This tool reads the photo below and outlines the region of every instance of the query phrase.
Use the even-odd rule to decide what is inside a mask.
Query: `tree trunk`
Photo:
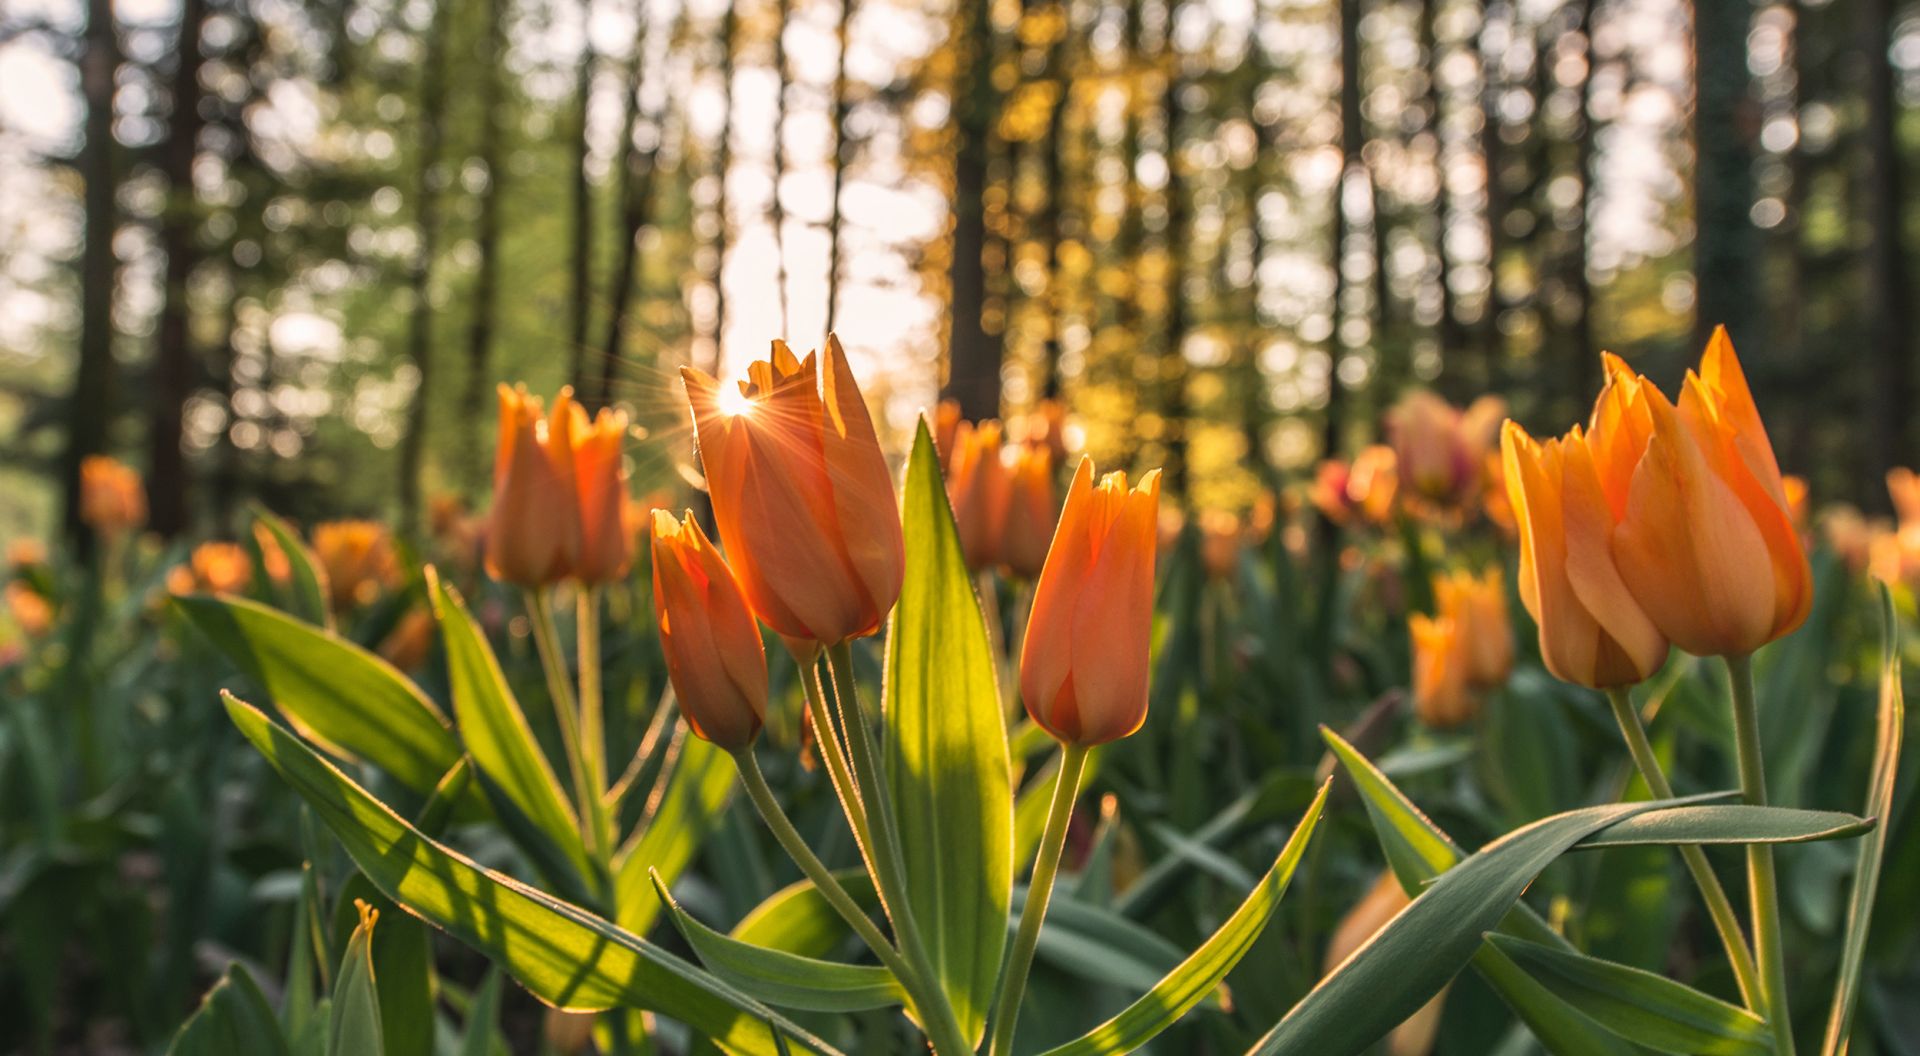
[[[639,267],[639,235],[647,220],[658,143],[644,152],[639,149],[636,139],[641,112],[639,99],[642,82],[647,31],[646,12],[642,10],[624,97],[625,114],[623,122],[621,195],[622,219],[619,255],[609,295],[609,310],[598,384],[590,395],[590,407],[596,408],[610,404],[615,396],[619,368],[624,352],[624,335]]]
[[[840,265],[842,218],[841,200],[846,170],[851,161],[851,153],[847,142],[848,90],[847,59],[850,26],[854,11],[854,0],[841,0],[836,28],[837,49],[832,101],[832,115],[834,135],[830,210],[828,220],[828,259],[826,329],[831,334],[837,325],[840,287]]]
[[[588,169],[591,155],[590,140],[590,109],[597,56],[590,32],[586,32],[577,75],[577,99],[572,197],[573,253],[571,264],[570,345],[572,357],[570,381],[577,393],[585,390],[587,344],[591,299],[591,277],[593,248],[592,191]],[[583,27],[590,27],[593,11],[592,0],[582,0]]]
[[[1334,281],[1332,308],[1334,317],[1327,348],[1329,360],[1323,432],[1323,457],[1336,457],[1344,448],[1345,393],[1338,372],[1345,352],[1341,324],[1347,298],[1347,281],[1344,249],[1353,224],[1347,213],[1345,187],[1348,177],[1360,167],[1363,129],[1360,111],[1359,26],[1361,15],[1360,0],[1340,0],[1338,11],[1342,76],[1340,94],[1342,166],[1333,190],[1333,221],[1330,258]]]
[[[733,3],[729,2],[724,13],[720,38],[721,58],[720,65],[724,114],[715,161],[717,188],[714,208],[715,222],[712,282],[714,293],[713,345],[710,372],[717,375],[724,362],[724,346],[727,318],[727,302],[725,284],[726,259],[730,241],[728,178],[731,167],[731,152],[734,116],[733,87],[738,19]]]
[[[1580,188],[1565,268],[1567,286],[1575,302],[1570,343],[1572,406],[1577,410],[1593,398],[1601,385],[1601,367],[1593,326],[1593,289],[1589,274],[1592,211],[1594,198],[1596,123],[1592,108],[1592,88],[1597,57],[1593,42],[1593,18],[1597,0],[1578,0],[1580,13],[1578,30],[1585,66],[1579,89],[1579,113],[1575,144],[1575,161]]]
[[[1505,159],[1500,102],[1504,87],[1503,78],[1497,68],[1498,56],[1491,51],[1485,38],[1490,23],[1491,3],[1482,3],[1482,37],[1475,46],[1480,67],[1483,117],[1480,143],[1484,173],[1485,221],[1487,225],[1487,264],[1490,281],[1480,322],[1479,368],[1473,381],[1476,388],[1497,392],[1505,383],[1506,350],[1501,320],[1509,306],[1500,286],[1500,272],[1507,241],[1505,222],[1511,206],[1505,178]]]
[[[1869,373],[1872,388],[1870,465],[1876,475],[1909,462],[1907,419],[1910,414],[1911,292],[1904,240],[1904,203],[1897,128],[1899,105],[1890,55],[1893,22],[1897,14],[1895,0],[1862,0],[1859,13],[1863,22],[1862,47],[1867,74],[1867,204],[1870,233],[1867,260],[1867,318],[1873,367]]]
[[[509,0],[486,0],[486,27],[475,59],[481,70],[482,111],[479,148],[480,161],[487,174],[487,184],[480,198],[474,238],[478,257],[467,337],[467,375],[461,420],[480,433],[471,446],[474,482],[484,484],[491,451],[485,440],[491,436],[491,415],[487,414],[486,397],[492,378],[492,348],[498,296],[500,213],[507,167],[502,148],[503,73],[500,67],[506,57],[505,12]]]
[[[785,33],[791,14],[791,0],[777,0],[777,19],[773,32],[773,62],[775,67],[777,90],[772,133],[772,153],[773,185],[769,204],[776,270],[775,291],[780,334],[787,336],[790,329],[788,293],[788,277],[785,238],[785,213],[781,195],[785,174],[784,136],[787,112],[787,98],[790,81],[785,40]]]
[[[1165,127],[1166,186],[1168,277],[1166,326],[1160,380],[1165,389],[1164,422],[1167,437],[1166,482],[1173,493],[1183,497],[1188,494],[1187,428],[1189,415],[1188,372],[1184,351],[1188,328],[1186,295],[1187,249],[1192,243],[1191,209],[1181,153],[1182,109],[1181,97],[1187,82],[1181,54],[1170,34],[1165,44],[1167,77],[1162,105]],[[1177,0],[1169,8],[1169,23],[1173,21],[1179,5]]]
[[[1047,398],[1057,398],[1060,390],[1059,366],[1065,310],[1061,260],[1063,200],[1067,193],[1064,160],[1064,124],[1070,81],[1064,71],[1065,40],[1053,40],[1046,43],[1041,76],[1055,83],[1057,90],[1040,141],[1046,196],[1034,235],[1047,246],[1047,270],[1043,296],[1045,329],[1042,353],[1040,394]],[[1063,9],[1058,16],[1065,25],[1069,15]]]
[[[91,552],[92,539],[80,520],[80,466],[85,457],[105,451],[115,395],[117,370],[113,357],[113,309],[119,272],[112,242],[117,225],[115,145],[112,132],[115,86],[120,60],[112,0],[88,0],[85,48],[80,61],[82,90],[86,101],[85,144],[82,154],[85,217],[81,263],[82,295],[78,361],[68,408],[68,436],[62,463],[65,529],[83,555]]]
[[[1702,348],[1716,325],[1724,324],[1751,360],[1763,360],[1760,346],[1764,336],[1758,318],[1758,234],[1749,215],[1753,202],[1753,149],[1759,120],[1749,89],[1747,46],[1752,10],[1747,0],[1693,0],[1695,93],[1694,122],[1695,168],[1693,186],[1695,212],[1694,265],[1696,284],[1695,345]]]
[[[984,254],[987,236],[984,197],[987,186],[992,126],[997,110],[997,94],[991,82],[991,27],[987,0],[968,0],[966,31],[959,46],[962,56],[957,96],[956,133],[959,141],[955,165],[953,242],[950,275],[951,308],[948,369],[942,395],[958,400],[963,418],[976,420],[995,417],[1000,413],[1003,342],[985,330],[984,318],[987,290]]]
[[[1442,48],[1436,29],[1436,16],[1441,0],[1422,0],[1419,30],[1425,62],[1426,84],[1425,103],[1428,131],[1431,141],[1430,163],[1435,181],[1435,205],[1432,221],[1432,248],[1434,255],[1438,301],[1438,317],[1435,334],[1444,376],[1455,382],[1459,381],[1456,358],[1464,353],[1468,338],[1459,320],[1454,292],[1455,266],[1447,237],[1458,221],[1448,183],[1448,161],[1445,132],[1445,94],[1440,83]]]
[[[182,443],[184,407],[195,387],[199,372],[192,349],[189,285],[197,262],[198,211],[192,172],[201,127],[199,75],[202,63],[200,33],[208,11],[206,0],[183,0],[176,46],[168,138],[163,147],[161,163],[168,190],[159,233],[166,260],[162,303],[158,314],[151,389],[152,409],[149,439],[149,526],[167,539],[186,531],[191,514],[190,485]]]
[[[411,535],[418,524],[425,447],[432,388],[432,312],[430,285],[437,246],[439,193],[434,172],[440,162],[445,105],[445,73],[448,31],[451,21],[450,0],[439,0],[429,27],[426,54],[421,78],[419,118],[416,129],[419,150],[414,200],[417,247],[409,278],[412,301],[407,348],[418,377],[402,442],[399,488],[400,523],[403,534]]]

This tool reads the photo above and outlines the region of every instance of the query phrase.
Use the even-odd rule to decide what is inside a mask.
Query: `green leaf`
[[[1518,966],[1490,943],[1483,943],[1472,959],[1473,967],[1500,995],[1544,1048],[1555,1056],[1638,1056],[1645,1051],[1613,1034],[1582,1012],[1568,1004]]]
[[[463,1032],[458,1056],[491,1056],[497,1027],[503,975],[497,967],[489,970],[482,984],[472,998],[463,1023]]]
[[[1690,1056],[1766,1056],[1774,1050],[1767,1023],[1749,1011],[1647,971],[1498,934],[1487,936],[1494,949],[1514,962],[1555,995],[1621,1037],[1661,1052]]]
[[[1851,1036],[1870,922],[1891,825],[1883,824],[1858,847],[1835,991],[1822,1044],[1822,1056],[1845,1056]],[[1867,787],[1866,814],[1882,820],[1889,819],[1903,741],[1904,707],[1900,652],[1900,624],[1887,586],[1878,584],[1882,613],[1882,661],[1874,760]]]
[[[1271,918],[1300,861],[1324,807],[1329,785],[1323,785],[1268,872],[1233,914],[1204,944],[1143,996],[1118,1015],[1077,1040],[1051,1050],[1046,1056],[1087,1056],[1132,1052],[1169,1027],[1217,987],[1250,947]]]
[[[288,562],[293,592],[294,614],[309,622],[330,630],[335,627],[328,600],[329,590],[325,571],[310,548],[282,518],[256,505],[253,510],[256,521],[272,535]]]
[[[843,964],[756,945],[726,936],[692,918],[672,897],[662,878],[656,873],[651,876],[659,898],[673,922],[706,967],[716,975],[774,1005],[810,1011],[839,1012],[859,1011],[905,1004],[905,992],[896,978],[885,967]]]
[[[808,956],[825,956],[851,933],[845,922],[808,879],[800,879],[770,896],[746,915],[729,933],[732,938],[755,945]],[[872,879],[862,867],[835,871],[834,876],[860,906],[869,908],[877,904]]]
[[[689,736],[681,723],[665,790],[636,835],[622,848],[615,861],[617,921],[623,929],[644,935],[658,918],[661,907],[648,876],[649,869],[657,870],[669,884],[675,883],[710,834],[719,827],[737,778],[737,769],[727,752],[697,737]]]
[[[431,1056],[434,1050],[433,981],[431,938],[424,923],[401,912],[363,875],[355,873],[342,888],[335,905],[332,929],[341,948],[350,948],[357,925],[356,902],[364,902],[380,914],[380,923],[372,932],[371,951],[378,1004],[381,1010],[383,1049],[386,1056]]]
[[[963,1032],[974,1042],[982,1036],[1006,941],[1013,872],[1011,769],[995,664],[980,605],[964,562],[930,433],[921,421],[906,477],[902,519],[906,551],[906,574],[890,628],[884,707],[890,799],[901,836],[909,908],[925,937],[936,974],[952,1002]]]
[[[797,1024],[726,983],[600,917],[480,865],[425,836],[258,710],[227,694],[226,709],[236,725],[332,831],[364,874],[390,899],[500,964],[534,995],[556,1007],[587,1012],[622,1006],[652,1010],[682,1021],[736,1051],[761,1054],[777,1053],[776,1032],[812,1051],[833,1056],[836,1050]]]
[[[205,995],[198,1009],[182,1026],[167,1050],[168,1056],[230,1056],[239,1052],[261,1056],[285,1056],[287,1047],[274,1013],[252,977],[239,962],[229,965],[227,973]]]
[[[1616,823],[1582,840],[1574,850],[1627,846],[1682,844],[1714,844],[1795,843],[1855,837],[1873,829],[1873,821],[1840,812],[1728,804],[1703,804],[1653,811]]]
[[[1186,952],[1166,939],[1106,907],[1090,904],[1056,890],[1036,944],[1036,958],[1076,977],[1129,990],[1143,991],[1151,988],[1186,957]],[[1016,918],[1025,906],[1026,886],[1016,884],[1012,906]]]
[[[543,754],[491,648],[454,589],[429,570],[429,592],[444,638],[454,712],[461,736],[476,765],[523,814],[586,875],[592,874],[577,819],[547,758]]]
[[[175,609],[266,691],[279,711],[299,733],[341,759],[366,759],[418,793],[428,794],[463,752],[446,716],[405,676],[382,658],[341,637],[254,602],[230,597],[189,596],[172,598]]]
[[[330,1056],[385,1056],[381,1013],[372,952],[373,934],[378,914],[372,907],[361,904],[359,924],[352,933],[341,962],[331,995]]]

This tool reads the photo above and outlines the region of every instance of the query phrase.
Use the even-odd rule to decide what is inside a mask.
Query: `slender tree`
[[[1714,326],[1725,324],[1753,360],[1763,359],[1759,347],[1764,337],[1757,320],[1759,235],[1751,220],[1754,185],[1752,167],[1758,121],[1750,91],[1747,46],[1752,10],[1746,0],[1693,0],[1693,47],[1695,94],[1693,120],[1695,159],[1693,178],[1694,224],[1694,270],[1696,282],[1695,344],[1703,347]]]
[[[201,373],[192,346],[189,286],[198,262],[197,245],[199,213],[192,172],[203,121],[200,110],[201,31],[208,14],[207,0],[183,0],[175,45],[168,136],[162,148],[161,168],[167,184],[167,196],[158,231],[166,260],[162,301],[156,325],[151,394],[152,413],[149,436],[150,528],[167,538],[178,534],[189,526],[191,486],[182,443],[184,408]]]
[[[1423,106],[1435,198],[1430,220],[1435,286],[1438,302],[1435,334],[1443,366],[1452,380],[1460,381],[1455,358],[1464,354],[1468,339],[1460,320],[1455,291],[1457,273],[1449,236],[1459,221],[1450,187],[1450,156],[1447,140],[1447,98],[1441,75],[1447,48],[1437,35],[1436,22],[1443,0],[1421,0],[1418,30],[1425,63],[1425,94]]]
[[[1898,13],[1895,0],[1861,0],[1859,11],[1866,77],[1866,215],[1869,231],[1866,260],[1866,304],[1871,362],[1869,407],[1871,448],[1867,464],[1878,474],[1909,461],[1912,335],[1912,290],[1904,240],[1905,206],[1897,127],[1900,111],[1891,57],[1893,23]]]
[[[452,0],[438,0],[427,33],[425,59],[420,78],[418,118],[415,131],[418,152],[414,200],[416,247],[409,275],[411,306],[406,350],[418,376],[402,441],[399,483],[400,521],[403,531],[411,534],[418,524],[427,429],[433,380],[431,279],[437,250],[439,195],[437,170],[441,160],[446,94],[446,67]]]
[[[648,22],[645,0],[638,7],[637,30],[623,98],[624,112],[621,146],[621,238],[616,266],[609,294],[609,309],[598,383],[590,394],[591,407],[604,406],[613,400],[624,350],[624,338],[639,269],[639,236],[648,219],[659,140],[656,136],[644,150],[638,141],[642,111],[640,98],[644,72]]]
[[[786,335],[789,329],[788,274],[785,235],[785,214],[781,191],[785,180],[785,134],[790,73],[785,42],[786,30],[791,14],[791,0],[776,0],[776,20],[773,31],[773,62],[777,84],[772,134],[772,191],[769,202],[769,218],[773,236],[776,271],[775,292],[780,333]]]
[[[485,0],[486,24],[476,57],[481,79],[479,161],[486,174],[486,184],[479,196],[474,242],[477,256],[472,305],[467,332],[467,372],[461,420],[479,429],[484,440],[490,421],[485,404],[488,385],[493,380],[492,351],[498,307],[500,214],[508,168],[503,151],[504,70],[506,46],[505,23],[508,0]],[[484,443],[472,443],[474,480],[483,481],[489,459],[489,447]]]
[[[1473,380],[1477,387],[1495,391],[1505,384],[1506,344],[1501,322],[1511,306],[1500,281],[1508,243],[1507,223],[1512,204],[1507,174],[1502,97],[1506,87],[1499,54],[1489,41],[1494,28],[1495,0],[1485,0],[1481,7],[1481,33],[1475,48],[1479,60],[1483,117],[1480,140],[1482,162],[1488,284],[1480,325],[1479,367]]]
[[[836,29],[837,45],[831,107],[834,132],[828,234],[828,258],[826,328],[831,334],[837,326],[841,273],[842,196],[847,168],[851,162],[851,151],[848,139],[849,86],[847,67],[851,23],[854,13],[854,0],[840,0]]]
[[[724,12],[720,36],[720,69],[724,116],[718,140],[714,162],[715,177],[713,269],[710,279],[714,292],[714,314],[711,371],[717,373],[724,360],[724,346],[727,318],[727,302],[725,282],[726,260],[730,243],[729,180],[735,114],[733,88],[738,20],[734,4],[729,2]]]
[[[116,385],[113,310],[119,269],[112,242],[119,218],[116,202],[116,151],[113,136],[115,86],[121,62],[112,0],[88,0],[84,48],[80,58],[82,91],[85,99],[85,142],[80,159],[84,182],[84,228],[80,272],[82,295],[78,361],[67,409],[68,427],[66,448],[62,463],[65,528],[83,554],[90,551],[91,539],[80,519],[80,465],[87,456],[106,451]]]
[[[573,252],[571,267],[570,331],[572,364],[569,376],[576,391],[585,391],[586,358],[592,295],[593,224],[593,191],[589,170],[591,158],[591,107],[597,61],[591,30],[594,11],[592,0],[583,0],[581,7],[584,44],[577,71],[572,198]]]
[[[1333,189],[1333,224],[1330,249],[1334,281],[1332,308],[1335,316],[1328,340],[1329,367],[1324,422],[1323,451],[1329,458],[1342,450],[1346,396],[1338,373],[1344,350],[1341,321],[1347,306],[1346,244],[1353,225],[1347,209],[1346,184],[1363,163],[1361,157],[1364,131],[1360,109],[1360,0],[1339,0],[1338,9],[1341,69],[1340,105],[1341,123],[1340,148],[1342,160],[1340,175]]]
[[[984,257],[987,238],[985,204],[991,148],[989,139],[999,108],[991,71],[992,31],[988,0],[968,0],[960,5],[964,27],[957,47],[960,53],[955,134],[958,138],[954,178],[952,254],[949,276],[951,302],[947,375],[942,395],[958,400],[963,417],[976,420],[1000,414],[1003,341],[987,332],[983,318],[988,288]]]
[[[1192,243],[1192,204],[1181,137],[1183,130],[1183,98],[1189,81],[1186,63],[1170,30],[1164,43],[1165,82],[1161,104],[1164,132],[1164,154],[1167,172],[1165,195],[1167,217],[1164,248],[1168,258],[1165,332],[1159,380],[1165,391],[1163,420],[1167,438],[1166,483],[1175,494],[1186,495],[1189,483],[1186,433],[1189,416],[1188,374],[1185,347],[1189,327],[1186,285],[1188,248]],[[1176,23],[1180,0],[1171,0],[1168,7],[1168,27]]]

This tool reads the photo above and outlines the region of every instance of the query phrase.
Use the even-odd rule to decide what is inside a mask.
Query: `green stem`
[[[902,952],[914,970],[930,980],[939,980],[907,900],[907,886],[901,842],[894,819],[881,786],[882,769],[855,682],[850,641],[829,647],[828,656],[853,781],[865,810],[870,839],[869,861],[882,906],[892,923]],[[923,1022],[937,1052],[971,1052],[943,989],[936,987],[935,1001],[923,1009]]]
[[[1757,969],[1737,915],[1724,888],[1700,845],[1682,844],[1678,849],[1702,896],[1727,953],[1738,987],[1747,1006],[1753,1009],[1763,1008],[1764,996]],[[1656,799],[1674,799],[1672,786],[1664,774],[1648,738],[1647,732],[1626,688],[1617,687],[1606,690],[1616,720],[1638,771]]]
[[[1772,847],[1767,844],[1750,844],[1747,849],[1750,911],[1754,919],[1755,950],[1767,1003],[1766,1015],[1775,1035],[1777,1056],[1794,1056],[1794,1047],[1786,985],[1777,878]],[[1730,679],[1733,722],[1741,788],[1746,804],[1758,806],[1767,805],[1767,793],[1750,655],[1724,657]]]
[[[870,859],[872,839],[863,800],[853,778],[844,748],[821,687],[818,664],[816,660],[802,664],[801,673],[809,714],[815,733],[815,750],[824,761],[832,784],[863,856]]]
[[[929,1012],[947,1004],[931,977],[920,974],[906,960],[809,847],[780,807],[760,768],[750,746],[732,754],[749,797],[778,842],[813,885],[902,984],[922,1021],[931,1027],[940,1017]],[[935,1052],[957,1055],[970,1051],[962,1039],[933,1036]]]
[[[608,784],[602,684],[600,614],[601,591],[599,587],[582,585],[577,592],[576,613],[576,645],[578,662],[579,726],[582,765],[595,807],[594,822],[598,827],[595,836],[598,846],[611,847],[615,841],[611,821],[604,799]]]
[[[577,702],[562,653],[549,599],[543,588],[529,588],[526,593],[532,631],[566,756],[580,821],[590,850],[598,857],[610,852],[610,848],[601,849],[599,837],[602,827],[598,820],[604,814],[585,768]]]
[[[992,1019],[992,1030],[989,1056],[1009,1056],[1031,962],[1056,879],[1071,816],[1084,774],[1087,748],[1077,745],[1063,745],[1052,801],[1029,883],[1021,918],[1008,957]]]

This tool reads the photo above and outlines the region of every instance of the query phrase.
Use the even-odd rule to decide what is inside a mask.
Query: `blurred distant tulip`
[[[1413,701],[1416,715],[1427,726],[1438,729],[1452,728],[1471,720],[1479,711],[1479,697],[1468,684],[1468,674],[1472,661],[1466,627],[1462,621],[1450,616],[1431,617],[1415,612],[1408,618],[1413,647]]]
[[[81,464],[80,515],[82,521],[103,537],[117,538],[143,525],[147,517],[146,493],[139,474],[132,468],[109,456],[93,455],[84,459]]]
[[[1823,511],[1819,521],[1819,533],[1852,575],[1859,576],[1868,570],[1873,541],[1878,535],[1890,532],[1891,528],[1883,522],[1876,524],[1867,520],[1856,507],[1845,505],[1835,505]]]
[[[682,371],[697,430],[699,452],[721,538],[750,605],[761,620],[788,638],[830,645],[877,631],[898,598],[905,567],[899,512],[889,471],[865,404],[839,341],[830,335],[824,361],[797,359],[784,342],[774,342],[771,358],[752,363],[738,393],[725,393],[713,378],[691,367]]]
[[[167,585],[170,593],[185,594],[200,592],[223,594],[237,593],[246,589],[252,580],[253,561],[246,549],[235,543],[214,541],[200,544],[192,551],[186,564],[174,567],[168,574]]]
[[[962,410],[958,400],[944,399],[937,404],[933,416],[933,436],[937,453],[943,470],[949,467],[955,444],[955,437],[962,420]]]
[[[1895,467],[1887,472],[1885,480],[1896,514],[1902,526],[1920,526],[1920,475],[1906,467]]]
[[[1411,900],[1391,870],[1383,872],[1359,903],[1339,922],[1329,943],[1323,974],[1329,974],[1356,952],[1405,908]],[[1383,1049],[1388,1056],[1424,1056],[1433,1049],[1446,996],[1444,990],[1387,1035]]]
[[[1244,533],[1241,519],[1231,512],[1220,510],[1202,511],[1199,520],[1201,535],[1200,549],[1203,566],[1209,577],[1219,580],[1230,580],[1237,569]]]
[[[1366,519],[1378,524],[1384,524],[1391,518],[1400,483],[1400,472],[1396,450],[1384,445],[1372,445],[1362,450],[1353,460],[1347,477],[1346,488],[1348,500]]]
[[[768,690],[766,663],[760,633],[731,569],[690,514],[679,523],[664,509],[652,514],[652,558],[654,606],[668,670],[681,709],[694,733],[728,750],[737,751],[751,744],[764,722]]]
[[[1548,668],[1563,681],[1598,688],[1629,685],[1644,679],[1665,663],[1669,644],[1621,579],[1608,544],[1614,529],[1614,515],[1602,490],[1587,437],[1577,428],[1565,438],[1537,442],[1511,421],[1502,433],[1505,476],[1520,540],[1519,594],[1538,626],[1541,654]]]
[[[256,521],[251,531],[260,555],[262,565],[270,582],[277,584],[286,584],[293,578],[291,561],[274,534],[264,522]]]
[[[1011,419],[1008,426],[1008,440],[1019,445],[1044,449],[1053,459],[1055,464],[1063,463],[1068,453],[1066,437],[1067,417],[1064,405],[1057,399],[1043,399],[1030,410]]]
[[[1011,488],[1007,470],[1002,460],[1002,427],[998,421],[976,423],[960,422],[952,439],[953,449],[946,474],[947,489],[956,520],[960,542],[967,567],[975,572],[992,568],[1000,562]]]
[[[1053,458],[1045,448],[1016,447],[1008,472],[1010,492],[1002,541],[1002,560],[1014,576],[1031,582],[1042,570],[1058,517]]]
[[[1473,494],[1478,482],[1479,462],[1463,428],[1461,411],[1429,390],[1415,390],[1402,397],[1387,414],[1387,430],[1396,456],[1400,479],[1413,494],[1435,504],[1452,505]]]
[[[1476,691],[1497,688],[1507,683],[1513,665],[1514,653],[1504,585],[1499,568],[1490,568],[1479,577],[1463,570],[1437,577],[1433,585],[1438,615],[1456,623],[1466,659],[1465,680]]]
[[[1055,738],[1070,745],[1093,746],[1124,737],[1139,729],[1146,711],[1160,473],[1149,471],[1131,491],[1122,472],[1109,473],[1094,486],[1092,460],[1083,459],[1068,489],[1060,522],[1036,587],[1021,656],[1020,687],[1029,715]]]
[[[570,389],[561,389],[549,414],[542,416],[542,401],[523,388],[499,387],[499,429],[494,476],[494,492],[487,534],[486,569],[497,580],[529,588],[553,584],[567,577],[580,557],[581,539],[571,433],[575,423]]]
[[[31,537],[21,537],[9,541],[6,551],[7,563],[11,570],[17,572],[39,567],[46,564],[48,559],[48,552],[45,544]]]
[[[632,538],[627,529],[629,499],[621,468],[623,446],[629,424],[626,412],[603,407],[590,422],[578,404],[573,405],[570,434],[581,536],[580,552],[572,571],[573,577],[586,584],[608,583],[624,578],[632,558]]]
[[[378,653],[400,671],[413,671],[425,662],[431,648],[438,626],[429,606],[422,604],[409,609],[400,619],[379,646]]]
[[[51,602],[25,582],[15,581],[7,584],[3,592],[10,621],[28,638],[39,638],[52,628],[55,617],[55,610]]]
[[[312,548],[327,577],[332,606],[343,608],[371,602],[383,587],[391,583],[397,570],[397,560],[390,535],[383,525],[369,520],[341,520],[318,524],[311,531]]]
[[[1788,510],[1782,474],[1725,329],[1717,329],[1696,372],[1687,374],[1678,407],[1616,357],[1607,357],[1609,379],[1596,407],[1588,447],[1605,497],[1617,520],[1611,546],[1621,576],[1640,607],[1672,643],[1699,656],[1743,655],[1799,627],[1811,606],[1812,574]]]

